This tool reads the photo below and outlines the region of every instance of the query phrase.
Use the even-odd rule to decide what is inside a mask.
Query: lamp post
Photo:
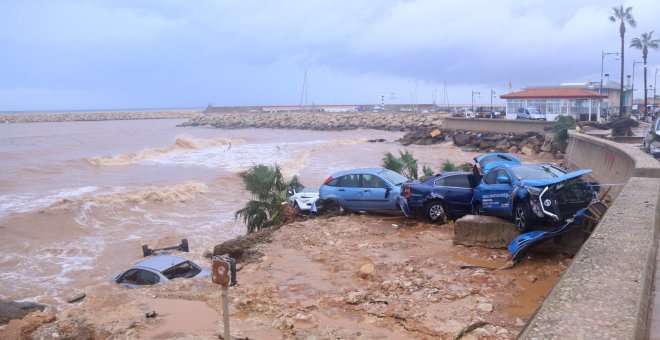
[[[603,88],[603,71],[604,57],[607,55],[614,55],[619,56],[619,52],[606,52],[602,51],[601,56],[601,76],[600,80],[599,97],[599,106],[597,114],[597,122],[601,123],[601,115],[603,100],[602,90]],[[609,95],[609,91],[608,89],[608,93]]]
[[[493,116],[493,99],[495,96],[495,91],[491,89],[490,92],[490,107],[491,119]]]
[[[471,108],[473,113],[474,111],[474,95],[477,94],[475,95],[480,95],[480,92],[478,91],[471,91],[472,97],[472,103],[471,101],[472,108]]]
[[[656,65],[655,74],[654,84],[653,99],[653,104],[655,109],[657,109],[656,104],[656,98],[657,84],[657,80],[658,68]]]
[[[633,59],[633,65],[632,69],[633,69],[632,75],[631,92],[631,114],[632,112],[632,108],[634,104],[634,94],[635,70],[635,66],[638,64],[643,64],[643,62],[639,61],[641,62],[635,61]]]

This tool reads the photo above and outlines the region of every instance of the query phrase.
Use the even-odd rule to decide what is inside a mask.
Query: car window
[[[163,271],[163,275],[169,279],[173,279],[182,277],[186,278],[190,278],[196,276],[202,270],[198,266],[193,263],[189,261],[186,261],[182,263]]]
[[[442,178],[437,179],[434,183],[435,186],[444,186],[445,184],[445,179],[444,177]]]
[[[467,175],[454,175],[446,177],[445,176],[446,182],[446,186],[453,187],[467,188],[471,188],[471,185],[469,179]]]
[[[408,178],[398,173],[391,170],[386,169],[378,173],[378,175],[384,178],[388,181],[395,185],[399,185],[403,183],[407,182],[410,180]]]
[[[118,283],[122,283],[137,284],[138,275],[138,271],[137,269],[133,269],[126,272],[119,278]]]
[[[335,187],[339,186],[339,179],[341,178],[336,178],[334,179],[324,185]]]
[[[498,171],[490,171],[483,180],[485,184],[496,184],[497,172]]]
[[[160,279],[159,276],[154,273],[144,270],[138,270],[137,284],[143,285],[150,284],[154,284],[159,283]]]
[[[513,174],[518,180],[539,179],[551,179],[563,176],[566,172],[554,166],[546,165],[539,165],[535,166],[524,166],[512,167],[511,170]]]
[[[363,183],[362,187],[367,188],[387,188],[387,185],[385,181],[375,175],[365,174],[363,176],[362,174]]]
[[[338,186],[341,187],[360,187],[360,181],[359,174],[353,174],[351,175],[346,175],[339,178],[339,182]]]

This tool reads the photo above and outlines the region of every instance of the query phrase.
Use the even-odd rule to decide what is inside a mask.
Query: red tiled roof
[[[573,88],[534,88],[502,95],[500,98],[505,99],[533,99],[540,98],[538,99],[560,98],[581,99],[600,98],[600,94],[597,92],[581,89]],[[603,94],[604,99],[608,95]]]

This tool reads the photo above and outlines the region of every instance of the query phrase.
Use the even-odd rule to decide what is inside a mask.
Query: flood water
[[[260,129],[232,130],[199,127],[178,129],[181,119],[8,124],[0,125],[0,233],[0,297],[15,300],[30,300],[51,303],[61,302],[71,291],[107,281],[116,273],[142,258],[141,245],[146,244],[152,247],[177,245],[183,237],[189,240],[191,251],[190,257],[199,259],[216,244],[244,233],[245,226],[234,220],[234,214],[250,197],[243,190],[239,173],[254,164],[279,164],[287,177],[297,173],[308,187],[318,187],[330,173],[348,168],[378,166],[385,151],[396,152],[404,148],[394,141],[404,133],[366,130],[320,132],[316,131]],[[475,155],[458,150],[447,143],[442,145],[408,147],[420,161],[437,169],[445,158],[459,163],[468,161]],[[386,143],[368,143],[373,138],[385,138]]]

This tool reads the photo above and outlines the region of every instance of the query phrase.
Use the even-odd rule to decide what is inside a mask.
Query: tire
[[[340,202],[334,199],[331,199],[324,202],[325,211],[328,213],[340,215],[345,213],[347,210]]]
[[[530,230],[532,225],[532,218],[530,206],[528,201],[524,200],[522,201],[518,201],[514,206],[514,223],[518,232],[524,233]]]
[[[180,250],[185,252],[189,252],[189,248],[188,241],[187,239],[182,239],[181,242],[180,246]]]
[[[297,202],[298,201],[294,201],[293,208],[295,211],[296,215],[300,215],[301,214],[301,210]]]
[[[472,209],[472,214],[475,215],[483,215],[483,208],[480,202],[477,202],[473,204]]]
[[[447,221],[447,215],[445,206],[439,201],[435,200],[430,202],[426,204],[425,209],[425,216],[431,223],[435,223],[439,222],[444,223]]]

